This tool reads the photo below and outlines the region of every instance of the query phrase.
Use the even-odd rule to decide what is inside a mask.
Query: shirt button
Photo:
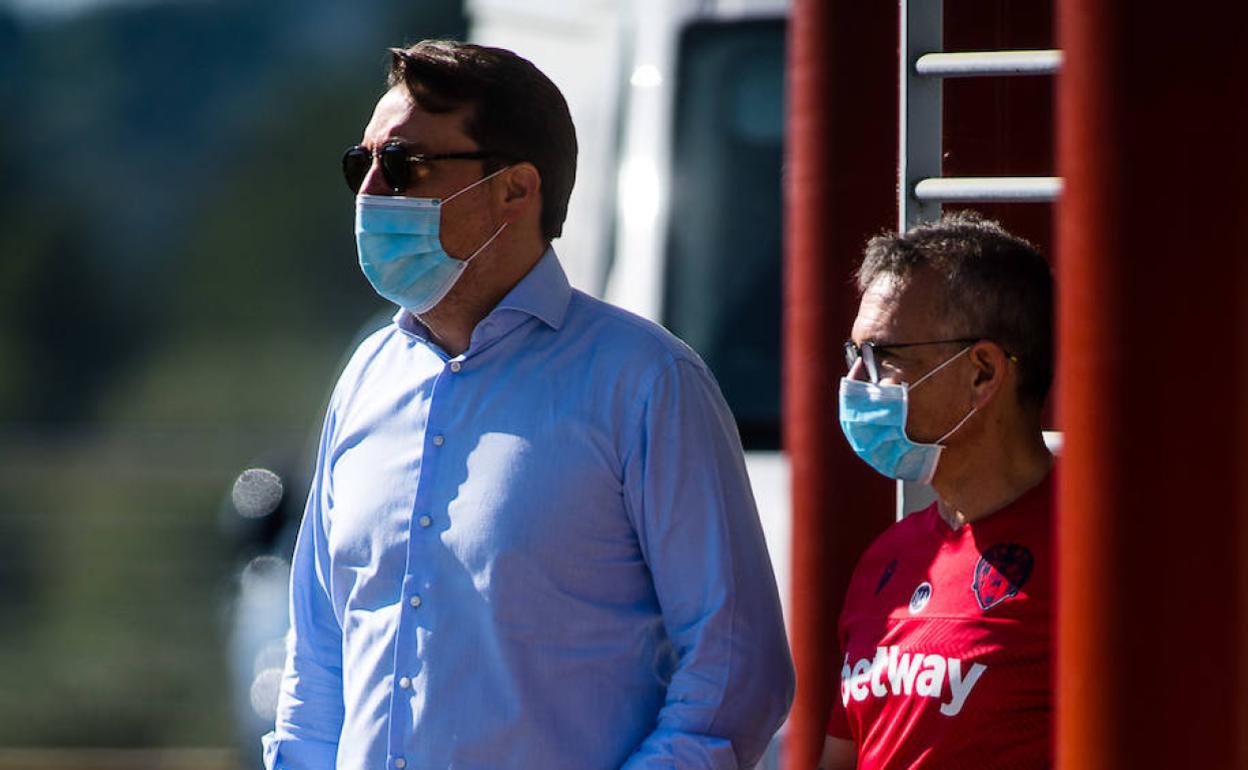
[[[406,760],[402,757],[396,757],[393,763],[395,768],[399,768],[401,770],[406,767]]]
[[[401,689],[408,689],[411,685],[411,681],[409,677],[404,676],[400,678],[398,684]]]
[[[437,435],[433,438],[433,442],[436,447],[440,447],[444,445],[445,441],[444,437],[441,435]]]
[[[431,526],[432,522],[432,518],[427,515],[423,515],[418,518],[418,522],[419,526],[423,528],[427,528]]]
[[[450,368],[452,372],[458,373],[462,367],[461,362],[457,361],[450,362]]]
[[[419,608],[423,602],[422,598],[418,595],[413,595],[409,600],[409,604],[414,608]]]

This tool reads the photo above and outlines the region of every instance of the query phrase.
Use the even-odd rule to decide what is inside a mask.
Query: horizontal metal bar
[[[931,53],[920,56],[915,63],[916,73],[923,76],[942,77],[971,77],[1049,75],[1059,71],[1062,61],[1062,50],[1026,50],[1019,51],[964,52],[958,53]]]
[[[946,178],[930,178],[919,181],[914,187],[914,197],[921,201],[948,202],[1044,202],[1056,200],[1062,192],[1062,179],[1058,177],[950,177]]]

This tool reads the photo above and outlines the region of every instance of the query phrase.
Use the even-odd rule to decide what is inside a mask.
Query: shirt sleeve
[[[341,628],[331,601],[328,541],[326,535],[327,516],[333,505],[332,484],[328,476],[328,462],[334,426],[334,408],[332,403],[322,436],[313,480],[299,532],[291,567],[290,608],[291,627],[287,640],[287,657],[277,707],[275,730],[263,737],[263,757],[266,770],[325,770],[336,765],[337,747],[344,716],[342,681],[342,641]]]
[[[754,767],[786,716],[794,695],[794,677],[776,584],[749,482],[735,422],[709,372],[698,361],[676,360],[656,380],[642,408],[638,434],[625,460],[625,498],[660,603],[664,626],[679,658],[655,728],[624,765],[625,770]]]

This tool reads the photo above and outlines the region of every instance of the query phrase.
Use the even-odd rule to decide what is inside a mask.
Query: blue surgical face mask
[[[451,257],[442,247],[440,235],[441,209],[447,202],[503,172],[503,168],[443,199],[359,194],[356,200],[355,234],[360,265],[365,276],[382,297],[417,314],[424,313],[436,306],[449,292],[471,261],[501,234],[507,223],[503,223],[473,254],[462,260]]]
[[[906,436],[905,429],[908,412],[908,392],[967,352],[968,346],[910,385],[873,383],[842,377],[839,391],[839,413],[841,427],[855,453],[877,471],[890,478],[930,484],[944,447],[942,443],[961,427],[976,411],[975,406],[950,430],[932,444],[916,443]]]

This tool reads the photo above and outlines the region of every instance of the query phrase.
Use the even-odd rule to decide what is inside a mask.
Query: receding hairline
[[[904,294],[913,289],[916,283],[925,281],[929,283],[918,296],[934,296],[935,304],[933,309],[939,317],[937,321],[951,334],[973,333],[968,327],[972,320],[968,314],[960,311],[954,301],[953,288],[945,275],[929,264],[907,265],[904,270],[894,270],[886,267],[873,272],[868,280],[859,279],[859,294],[860,300],[882,283],[879,290],[892,306],[902,304]]]

